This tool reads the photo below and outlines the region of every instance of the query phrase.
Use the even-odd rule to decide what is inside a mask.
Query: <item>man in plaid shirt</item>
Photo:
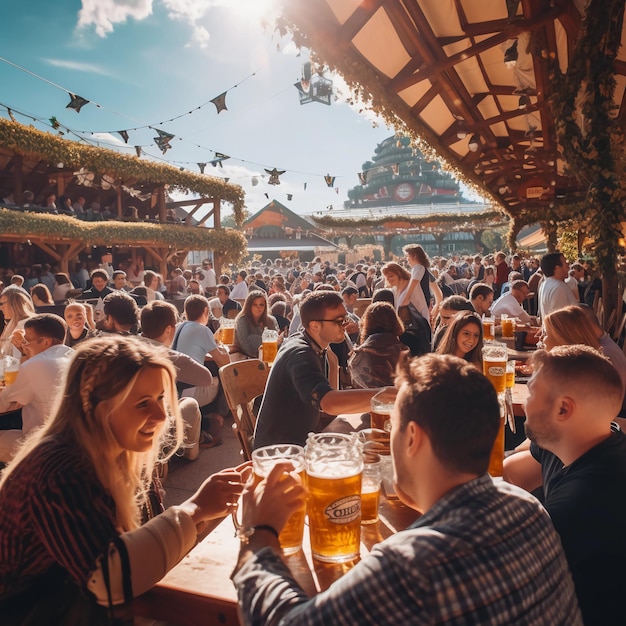
[[[242,504],[244,526],[250,530],[248,542],[241,547],[240,557],[232,579],[238,591],[243,623],[260,625],[287,624],[478,624],[482,625],[525,624],[552,626],[582,624],[572,582],[560,541],[545,510],[533,496],[509,484],[493,482],[487,471],[490,453],[500,422],[498,400],[490,382],[471,365],[453,356],[427,355],[409,362],[397,376],[398,395],[392,417],[391,448],[396,489],[403,503],[424,514],[406,530],[380,543],[352,569],[321,594],[309,599],[281,560],[279,545],[272,529],[279,532],[292,511],[301,504],[306,492],[288,463],[279,464],[256,488],[245,491]]]

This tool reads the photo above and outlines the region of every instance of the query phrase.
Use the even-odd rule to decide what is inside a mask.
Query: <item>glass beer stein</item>
[[[363,465],[362,444],[355,434],[318,433],[309,435],[305,451],[305,465],[309,495],[308,504],[309,532],[313,557],[323,562],[338,563],[350,561],[358,557],[360,552],[361,499],[361,486]]]
[[[252,452],[252,461],[255,486],[268,475],[274,465],[279,461],[288,460],[294,464],[294,471],[298,473],[300,477],[304,479],[304,449],[300,446],[292,444],[274,444],[257,449]],[[279,542],[284,555],[289,555],[301,550],[305,518],[305,505],[302,508],[291,515],[279,536]]]
[[[262,346],[263,360],[270,365],[272,365],[276,357],[278,349],[278,331],[266,328],[265,328],[262,335]]]

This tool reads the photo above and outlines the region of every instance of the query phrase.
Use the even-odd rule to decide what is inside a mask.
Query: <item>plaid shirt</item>
[[[537,626],[582,625],[573,585],[559,539],[546,512],[534,497],[506,483],[495,484],[487,474],[450,491],[408,529],[375,546],[372,552],[327,590],[310,599],[297,584],[278,555],[270,548],[261,549],[232,578],[237,589],[244,623],[258,625],[288,624],[313,625],[450,624],[498,625],[520,624]]]

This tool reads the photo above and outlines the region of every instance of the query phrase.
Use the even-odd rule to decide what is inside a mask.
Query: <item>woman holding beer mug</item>
[[[71,361],[65,385],[53,417],[27,440],[0,479],[0,612],[2,624],[109,624],[106,607],[121,604],[148,590],[194,546],[205,522],[230,513],[244,487],[243,468],[225,470],[209,477],[191,498],[163,513],[160,484],[154,473],[155,464],[172,455],[182,444],[183,426],[176,398],[175,371],[165,351],[135,338],[115,336],[88,340],[78,345]],[[162,454],[166,442],[170,453]]]
[[[437,354],[450,354],[464,359],[482,370],[482,358],[483,336],[482,323],[478,315],[469,311],[462,311],[457,313],[450,323],[436,351]]]
[[[259,349],[262,343],[263,330],[266,328],[273,330],[278,330],[278,324],[275,318],[268,314],[268,303],[266,294],[259,290],[254,290],[249,293],[245,301],[243,308],[235,319],[235,331],[234,344],[237,346],[236,351],[242,353],[251,358],[258,358]]]

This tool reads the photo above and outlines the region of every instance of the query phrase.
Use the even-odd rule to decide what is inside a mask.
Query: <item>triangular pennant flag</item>
[[[218,115],[222,110],[227,110],[226,101],[226,96],[227,92],[223,92],[223,93],[216,97],[211,100],[211,101],[216,107]]]
[[[164,155],[171,147],[170,142],[175,136],[175,135],[159,129],[155,129],[159,136],[153,138],[156,144]]]
[[[49,121],[53,129],[59,129],[60,125],[60,124],[55,116],[53,116],[49,118]]]
[[[85,105],[89,103],[89,100],[77,95],[68,92],[71,99],[70,103],[66,104],[66,108],[73,109],[78,113],[80,112],[81,108]]]
[[[127,144],[129,139],[129,135],[127,131],[126,130],[122,130],[120,131],[116,131],[123,139],[125,143],[126,144]]]
[[[201,173],[204,174],[206,165],[208,164],[199,162],[197,164]]]
[[[304,188],[305,192],[307,188],[307,184],[309,183],[305,182],[304,183]]]
[[[135,149],[137,157],[141,157],[142,151],[142,150],[141,146],[135,146]]]
[[[285,173],[285,171],[280,171],[276,169],[278,168],[274,168],[271,170],[265,169],[265,172],[270,175],[270,177],[268,181],[268,184],[275,185],[279,185],[280,181],[279,176]]]
[[[7,112],[11,120],[11,121],[16,122],[16,120],[11,109],[9,108],[7,108]]]
[[[335,188],[336,194],[339,194],[339,188]]]
[[[267,198],[265,199],[269,199],[269,197],[268,193],[264,193],[264,196]]]
[[[287,200],[290,201],[293,199],[293,194],[287,194]]]
[[[359,180],[362,186],[366,184],[366,174],[363,172],[359,172],[358,175]]]
[[[213,167],[215,167],[219,164],[220,167],[224,167],[222,161],[226,160],[230,158],[228,155],[222,153],[216,152],[216,158],[211,160],[210,162]]]
[[[328,187],[333,187],[334,185],[335,177],[328,174],[324,176],[324,179]]]
[[[225,177],[227,178],[224,178],[225,183],[228,183],[230,179],[231,178]]]

